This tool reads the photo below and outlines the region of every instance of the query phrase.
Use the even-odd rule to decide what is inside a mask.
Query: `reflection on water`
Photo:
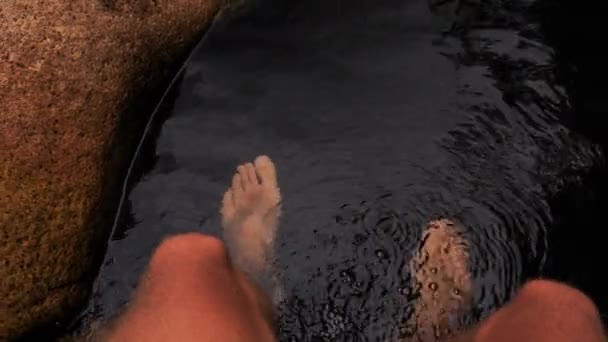
[[[475,322],[508,299],[525,278],[541,273],[547,250],[548,232],[554,222],[548,200],[582,176],[601,156],[599,149],[561,124],[559,118],[570,107],[564,90],[556,80],[552,50],[542,40],[537,23],[526,15],[525,4],[504,6],[492,3],[438,2],[385,0],[372,3],[356,1],[329,9],[315,1],[294,5],[281,22],[245,21],[217,30],[189,67],[171,118],[164,125],[157,143],[158,162],[130,193],[130,204],[135,224],[111,244],[92,305],[99,316],[109,318],[127,301],[154,247],[167,235],[194,230],[219,235],[218,203],[237,164],[263,153],[271,156],[277,165],[284,204],[277,244],[281,279],[288,297],[281,307],[280,338],[287,341],[348,340],[429,340],[443,336],[459,325]]]

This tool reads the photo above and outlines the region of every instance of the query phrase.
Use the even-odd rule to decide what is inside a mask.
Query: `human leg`
[[[277,290],[271,267],[272,246],[280,212],[280,198],[274,165],[267,156],[256,157],[255,165],[250,163],[239,166],[230,187],[224,195],[221,212],[224,232],[230,251],[218,239],[194,233],[175,236],[161,243],[152,257],[148,268],[127,311],[115,324],[104,339],[111,341],[192,341],[196,340],[223,341],[273,341],[272,320],[272,304],[267,291]]]
[[[505,342],[509,341],[536,342],[606,342],[606,337],[598,311],[591,299],[575,288],[554,281],[544,280],[533,280],[524,285],[512,301],[491,315],[475,329],[465,333],[453,341],[460,342],[468,341],[479,342]]]
[[[117,321],[108,335],[107,341],[243,341],[247,340],[274,341],[271,321],[269,320],[267,303],[263,295],[251,281],[231,263],[227,250],[220,240],[200,234],[193,233],[175,236],[164,241],[157,249],[152,257],[147,271],[133,299],[124,315]]]

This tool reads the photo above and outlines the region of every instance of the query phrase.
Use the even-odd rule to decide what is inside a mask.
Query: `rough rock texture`
[[[126,137],[135,122],[140,122],[157,99],[153,97],[167,79],[169,67],[177,62],[200,36],[220,6],[220,0],[2,0],[0,4],[0,280],[0,340],[9,339],[53,322],[63,320],[86,300],[99,256],[105,245],[111,213],[110,199],[115,197],[131,144]]]

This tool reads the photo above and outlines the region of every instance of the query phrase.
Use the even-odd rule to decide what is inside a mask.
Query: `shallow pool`
[[[282,304],[279,337],[286,341],[430,340],[443,336],[458,325],[473,323],[506,301],[526,278],[541,275],[546,262],[551,230],[556,223],[551,201],[565,189],[576,192],[593,166],[603,160],[600,147],[568,128],[562,119],[571,108],[564,87],[556,79],[557,63],[552,49],[544,40],[539,25],[523,5],[507,8],[495,5],[409,0],[323,4],[317,1],[296,3],[277,16],[244,20],[214,29],[187,69],[170,115],[156,139],[154,164],[133,187],[126,210],[130,215],[111,240],[91,306],[91,315],[102,320],[111,317],[126,303],[154,247],[167,235],[193,230],[221,236],[218,208],[236,165],[266,153],[276,162],[283,199],[283,213],[276,244],[279,274],[288,299]]]

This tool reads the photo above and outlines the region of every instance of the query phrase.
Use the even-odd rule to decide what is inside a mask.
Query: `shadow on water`
[[[605,151],[608,147],[608,125],[601,119],[607,111],[608,75],[608,54],[604,48],[608,43],[608,36],[604,35],[605,29],[604,13],[608,12],[608,3],[600,1],[577,2],[569,0],[553,1],[544,0],[536,2],[534,11],[541,20],[543,31],[548,42],[555,47],[559,70],[558,77],[560,82],[566,85],[572,107],[571,111],[565,113],[561,120],[572,129],[580,132],[602,146]],[[605,162],[597,164],[586,177],[564,189],[552,199],[552,210],[555,217],[555,227],[551,236],[546,275],[575,285],[591,296],[600,307],[605,325],[608,326],[608,280],[603,276],[600,265],[605,257],[605,244],[598,234],[605,226],[605,208],[608,208],[608,170]]]
[[[577,88],[560,78],[564,68],[543,35],[549,25],[523,2],[407,1],[385,0],[340,2],[271,2],[275,13],[262,5],[248,17],[211,32],[207,43],[190,64],[172,110],[155,144],[149,145],[146,170],[129,195],[133,221],[120,230],[111,242],[91,307],[97,318],[105,321],[126,304],[152,250],[165,236],[193,230],[220,235],[218,205],[236,165],[265,152],[277,162],[285,209],[276,246],[280,267],[279,274],[289,298],[280,307],[279,338],[286,341],[342,341],[411,339],[429,341],[458,325],[477,321],[505,302],[525,279],[542,275],[565,279],[586,289],[600,304],[607,305],[598,283],[602,275],[590,267],[601,250],[589,236],[596,232],[606,188],[601,136],[575,125],[581,112],[588,113],[586,127],[593,127],[594,113],[583,110]],[[433,229],[432,220],[450,219],[451,238],[467,252],[455,260],[472,279],[468,288],[455,279],[456,269],[431,254],[429,272],[417,263]],[[464,306],[466,314],[457,313],[446,322],[439,320],[453,303]],[[548,36],[560,55],[563,48]]]
[[[181,89],[183,82],[183,74],[180,74],[174,86],[169,89],[164,101],[160,105],[153,119],[154,121],[151,125],[146,135],[143,137],[142,146],[135,158],[127,186],[129,193],[143,177],[155,167],[162,167],[158,157],[155,151],[158,138],[160,135],[162,126],[170,117]],[[131,213],[131,205],[129,201],[125,201],[123,210],[121,210],[116,227],[110,240],[120,240],[126,237],[127,231],[136,225],[136,223]]]

